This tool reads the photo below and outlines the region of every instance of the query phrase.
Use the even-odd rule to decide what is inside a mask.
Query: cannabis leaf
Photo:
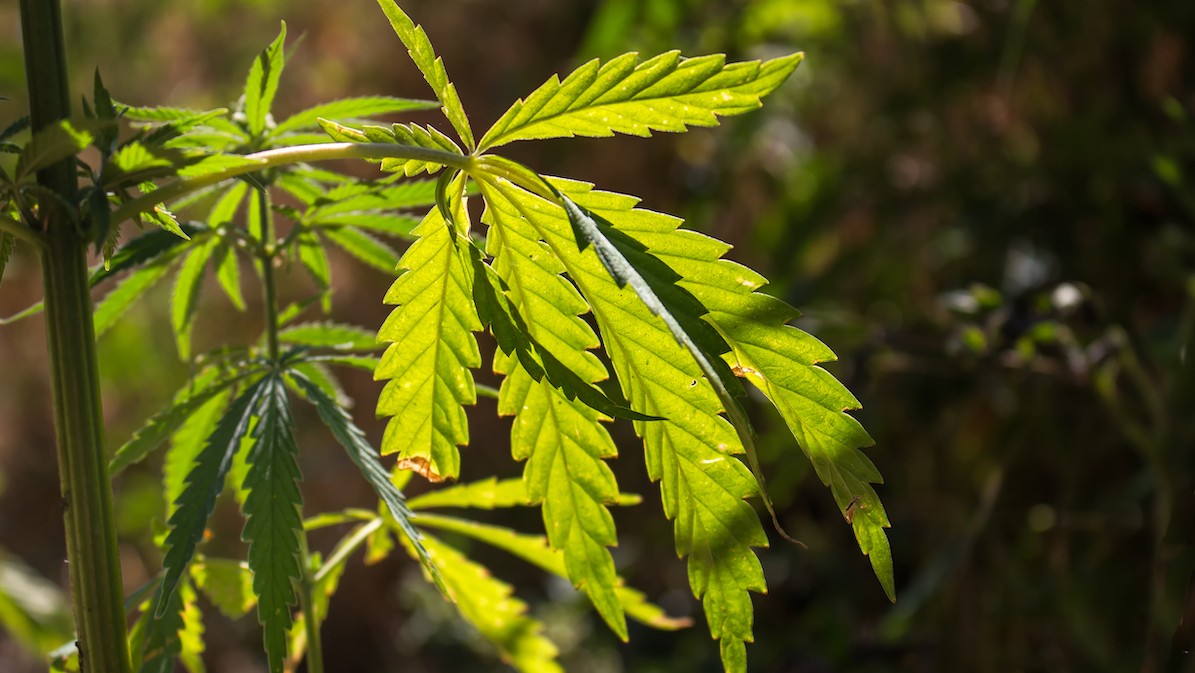
[[[394,0],[377,0],[399,38],[407,48],[408,52],[441,103],[443,111],[470,151],[475,147],[475,141],[465,113],[455,87],[449,80],[442,60],[436,56],[426,33],[421,26],[417,26],[402,10]]]
[[[609,626],[625,641],[627,636],[625,619],[614,591],[616,584],[615,565],[607,547],[617,544],[614,521],[605,504],[618,500],[618,486],[613,473],[603,460],[618,455],[613,442],[598,420],[605,417],[577,401],[570,401],[544,381],[536,382],[518,365],[509,361],[497,365],[508,373],[500,391],[499,414],[517,415],[512,430],[512,450],[516,459],[528,461],[524,477],[528,497],[543,504],[544,525],[553,548],[562,550],[570,581],[588,596]]]
[[[649,477],[661,481],[665,515],[674,520],[677,554],[689,556],[689,579],[695,594],[703,599],[712,636],[721,640],[724,664],[733,671],[745,657],[743,642],[751,640],[752,610],[748,591],[765,591],[761,566],[749,547],[768,544],[757,517],[745,498],[758,492],[747,467],[728,455],[742,450],[733,427],[719,415],[723,405],[689,351],[677,341],[669,327],[640,300],[633,290],[618,284],[592,246],[580,249],[569,218],[559,205],[497,179],[481,181],[481,191],[489,206],[508,222],[522,218],[552,250],[594,311],[606,348],[632,408],[665,420],[635,422],[636,431],[644,440]]]
[[[422,536],[411,522],[412,515],[402,494],[391,481],[388,473],[378,460],[375,451],[365,438],[364,434],[352,421],[348,414],[326,393],[301,374],[293,370],[288,374],[294,378],[302,394],[315,405],[321,419],[330,429],[337,440],[347,451],[381,501],[385,503],[391,515],[431,577],[440,585],[439,574],[422,543]]]
[[[169,602],[203,534],[206,522],[214,507],[216,498],[223,489],[225,478],[231,465],[233,455],[248,432],[250,420],[265,390],[267,379],[261,379],[244,390],[229,407],[194,462],[181,493],[174,503],[176,508],[169,520],[170,530],[165,540],[164,575],[155,603],[155,615],[159,618],[166,614]]]
[[[648,137],[652,131],[684,131],[689,126],[716,126],[718,116],[741,114],[760,107],[760,99],[778,87],[802,61],[803,54],[794,54],[761,63],[757,61],[726,64],[724,54],[682,59],[678,51],[670,51],[642,62],[636,53],[625,54],[602,64],[597,58],[581,66],[561,82],[555,75],[524,100],[519,100],[487,131],[479,146],[483,151],[518,140],[581,136],[604,137],[619,133]]]
[[[262,380],[256,415],[260,417],[254,430],[254,443],[249,453],[244,486],[248,491],[243,507],[246,519],[242,537],[249,543],[248,564],[254,575],[253,587],[258,599],[258,618],[264,628],[264,642],[271,673],[280,673],[286,653],[286,633],[292,623],[291,607],[296,603],[294,584],[302,575],[301,545],[302,523],[300,514],[301,498],[298,487],[299,475],[291,415],[285,385],[280,375],[272,374]]]
[[[461,615],[497,648],[503,659],[523,673],[564,673],[556,661],[557,647],[542,634],[544,624],[527,615],[527,604],[515,597],[511,586],[493,577],[486,568],[472,561],[455,549],[432,536],[424,536],[424,542],[435,566],[440,569],[444,585]]]
[[[468,442],[468,425],[462,405],[475,403],[476,394],[470,368],[480,365],[480,355],[472,332],[482,329],[471,297],[470,265],[453,239],[458,235],[446,224],[438,209],[432,209],[413,233],[418,237],[398,263],[403,271],[386,295],[386,303],[398,305],[380,329],[378,339],[391,343],[374,373],[376,379],[389,379],[378,399],[377,414],[391,416],[382,441],[382,454],[398,453],[400,463],[432,480],[453,479],[459,474],[459,446]]]

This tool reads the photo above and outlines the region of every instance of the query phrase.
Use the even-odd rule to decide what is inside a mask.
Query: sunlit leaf
[[[266,127],[267,118],[271,109],[285,61],[284,43],[286,36],[286,25],[283,21],[278,35],[272,43],[256,57],[251,67],[244,90],[244,112],[251,133],[256,136],[262,134]]]
[[[489,509],[531,505],[522,480],[516,479],[498,480],[495,476],[478,481],[457,484],[437,489],[417,496],[408,501],[412,510],[440,507]]]
[[[757,61],[726,64],[723,54],[684,59],[676,50],[642,61],[636,53],[625,54],[603,63],[595,59],[583,65],[562,81],[555,75],[524,100],[519,100],[494,124],[481,140],[481,149],[487,149],[518,140],[581,136],[601,137],[621,133],[648,137],[652,131],[684,131],[690,126],[716,126],[718,117],[743,113],[761,107],[760,99],[770,93],[786,79],[801,61],[803,54],[794,54],[761,63]]]
[[[381,241],[359,230],[349,227],[335,227],[323,229],[324,235],[335,244],[361,261],[381,271],[388,273],[393,273],[398,265],[399,256],[390,247]]]
[[[230,619],[237,619],[248,613],[257,602],[252,587],[253,576],[246,562],[227,559],[206,557],[192,564],[191,575],[194,582],[212,604]]]
[[[437,57],[423,28],[416,25],[393,0],[377,0],[400,39],[407,48],[412,59],[431,87],[442,106],[442,110],[458,133],[468,149],[473,149],[475,142],[469,123],[454,85],[449,80],[441,58]]]
[[[406,111],[430,109],[436,107],[436,102],[384,96],[368,96],[342,99],[316,105],[293,115],[280,123],[270,133],[275,136],[315,127],[319,118],[333,119],[343,121],[349,121]]]
[[[468,427],[463,405],[475,403],[476,395],[470,368],[480,365],[480,354],[473,333],[481,328],[471,297],[472,282],[468,260],[453,239],[457,234],[447,226],[437,209],[432,209],[414,233],[419,237],[398,262],[402,272],[385,297],[386,302],[397,306],[379,331],[379,339],[390,343],[374,375],[378,379],[389,379],[378,400],[377,414],[390,417],[382,443],[382,454],[399,453],[400,464],[434,481],[456,478],[460,461],[457,447],[468,443]]]
[[[557,647],[543,635],[543,624],[527,615],[527,605],[514,596],[511,586],[493,577],[485,567],[471,560],[452,547],[433,537],[425,536],[423,540],[432,561],[440,571],[443,583],[462,617],[496,647],[503,660],[519,671],[526,673],[563,673],[562,669],[556,661]]]
[[[374,332],[356,326],[331,322],[311,322],[297,324],[279,330],[278,337],[281,342],[317,348],[327,348],[339,350],[374,350],[380,347]]]

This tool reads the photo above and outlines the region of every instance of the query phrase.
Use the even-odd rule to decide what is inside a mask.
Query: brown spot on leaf
[[[404,458],[397,461],[396,466],[399,469],[411,471],[423,477],[432,483],[439,483],[444,481],[444,477],[435,470],[430,461],[420,456],[413,456],[408,458]]]

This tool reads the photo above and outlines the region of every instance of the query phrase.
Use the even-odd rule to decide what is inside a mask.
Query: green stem
[[[43,252],[47,246],[45,239],[40,233],[28,227],[17,221],[4,216],[0,215],[0,233],[6,233],[11,235],[20,240],[33,245]]]
[[[318,583],[309,563],[310,555],[304,534],[302,543],[303,565],[303,574],[299,588],[300,605],[304,616],[304,627],[307,644],[306,653],[307,673],[324,673],[319,617],[316,613],[314,601],[314,593]]]
[[[112,224],[118,224],[140,213],[151,210],[155,205],[167,202],[200,189],[242,175],[284,165],[342,159],[379,159],[390,158],[416,160],[439,164],[466,171],[473,165],[473,157],[422,147],[381,143],[323,143],[267,150],[244,156],[255,162],[230,167],[211,173],[191,178],[182,178],[166,184],[154,191],[125,203],[113,213]]]
[[[54,208],[44,209],[43,279],[45,291],[47,337],[54,402],[60,484],[65,506],[65,535],[81,670],[87,673],[126,673],[130,671],[121,575],[108,466],[86,254],[87,242],[80,237],[72,223]],[[58,0],[21,0],[20,9],[33,131],[70,116],[69,95]],[[77,187],[72,157],[39,171],[38,183],[71,200]]]

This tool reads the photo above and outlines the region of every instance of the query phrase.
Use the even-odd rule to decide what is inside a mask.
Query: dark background
[[[811,545],[806,551],[775,541],[762,555],[770,590],[756,599],[756,644],[748,649],[754,671],[1161,671],[1151,654],[1169,639],[1184,603],[1192,560],[1192,367],[1180,358],[1195,321],[1195,120],[1195,4],[1189,0],[1036,2],[1032,0],[606,0],[602,2],[407,0],[403,7],[430,32],[478,132],[554,72],[566,72],[589,57],[676,49],[750,59],[805,49],[809,59],[759,112],[683,135],[517,144],[509,153],[545,173],[571,176],[643,197],[645,206],[684,216],[691,226],[734,243],[731,257],[766,273],[778,294],[806,313],[799,323],[828,343],[842,359],[829,367],[864,403],[857,415],[878,442],[869,453],[888,481],[879,489],[891,518],[899,601],[889,605],[829,497],[776,416],[754,409],[769,484],[787,528]],[[75,91],[87,91],[97,65],[115,98],[128,103],[212,107],[234,100],[253,56],[273,38],[280,18],[301,41],[287,66],[275,110],[282,114],[347,94],[430,95],[374,3],[365,1],[90,0],[63,3]],[[718,671],[716,644],[710,643],[630,428],[616,427],[622,488],[646,495],[643,506],[615,512],[622,542],[615,556],[628,579],[674,613],[697,617],[696,627],[675,634],[633,629],[630,644],[620,644],[569,590],[501,554],[475,550],[499,576],[516,583],[561,649],[565,668],[579,672]],[[0,552],[60,586],[66,579],[42,325],[35,319],[0,329]],[[353,560],[324,630],[329,670],[419,672],[502,669],[405,562],[363,567]],[[119,445],[183,383],[188,369],[174,356],[164,286],[103,339],[100,350],[111,445]],[[160,503],[153,465],[124,474],[116,484],[127,588],[139,586],[158,566],[148,535]],[[301,435],[307,512],[371,503],[368,490],[325,435]],[[376,327],[387,313],[380,300],[390,279],[339,256],[335,260],[336,318]],[[483,399],[471,415],[473,445],[463,450],[464,478],[518,475],[492,402]],[[230,623],[209,610],[207,664],[211,671],[262,671],[253,618]],[[16,2],[0,6],[0,120],[16,119],[25,107]],[[257,313],[238,314],[215,292],[206,294],[196,333],[200,347],[255,336]],[[38,262],[26,253],[15,257],[0,288],[0,315],[9,315],[39,298]],[[367,375],[348,378],[359,422],[380,438],[371,410],[378,388]],[[40,659],[0,633],[0,671],[41,671]],[[531,532],[540,524],[537,511],[494,516]],[[221,510],[214,528],[236,540],[236,512]]]

